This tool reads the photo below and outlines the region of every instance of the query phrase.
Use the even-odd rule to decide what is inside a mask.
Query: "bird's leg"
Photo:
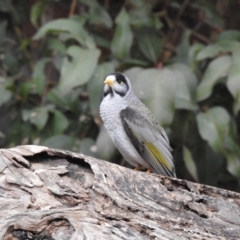
[[[149,167],[147,171],[145,172],[149,173],[153,172],[152,171],[151,167],[150,169]]]
[[[134,170],[136,171],[140,171],[142,168],[142,166],[138,165],[137,168],[136,166]]]

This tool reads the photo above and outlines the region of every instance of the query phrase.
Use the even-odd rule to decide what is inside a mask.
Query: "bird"
[[[116,72],[107,75],[104,82],[103,93],[103,98],[100,104],[100,115],[103,121],[105,127],[113,143],[122,155],[136,170],[147,169],[147,172],[152,172],[163,175],[172,177],[176,177],[174,161],[171,153],[172,149],[170,146],[169,140],[166,133],[163,128],[151,112],[137,97],[133,92],[130,80],[124,74]]]

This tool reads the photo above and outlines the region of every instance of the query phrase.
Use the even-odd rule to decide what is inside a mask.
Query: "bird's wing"
[[[175,171],[171,149],[168,139],[164,130],[160,126],[156,126],[149,121],[139,110],[132,107],[128,107],[120,112],[120,118],[126,133],[129,138],[142,158],[148,162],[155,172],[165,175],[170,176],[175,176]]]

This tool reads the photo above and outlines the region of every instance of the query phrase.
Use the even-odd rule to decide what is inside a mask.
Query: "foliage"
[[[114,148],[101,123],[98,107],[101,101],[104,77],[110,72],[123,71],[131,80],[136,95],[152,110],[166,130],[173,146],[178,176],[213,185],[239,190],[240,169],[239,122],[240,99],[240,31],[223,29],[223,20],[210,1],[194,1],[190,3],[179,1],[151,1],[133,0],[114,3],[99,1],[74,0],[66,5],[63,0],[57,3],[41,0],[35,1],[30,10],[22,2],[14,5],[7,1],[0,4],[0,11],[4,13],[0,28],[1,73],[0,98],[1,115],[0,142],[3,148],[23,144],[38,144],[73,150],[120,163],[121,158]],[[200,31],[196,32],[195,26],[201,21],[213,36]],[[206,13],[204,21],[195,17],[197,13]],[[190,15],[195,18],[193,28],[186,17]],[[57,12],[61,7],[62,15],[56,18],[53,12]],[[220,34],[216,34],[215,28],[223,30]],[[25,29],[30,26],[30,30]]]

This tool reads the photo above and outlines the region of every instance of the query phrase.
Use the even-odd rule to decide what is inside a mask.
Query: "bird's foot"
[[[138,165],[140,166],[135,167],[134,171],[135,170],[136,171],[140,171],[142,168],[142,166]]]
[[[149,169],[145,172],[149,173],[153,172],[151,168],[147,168]]]

